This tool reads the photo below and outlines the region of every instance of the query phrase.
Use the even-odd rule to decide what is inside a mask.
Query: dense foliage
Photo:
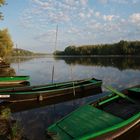
[[[0,7],[5,4],[5,0],[0,0]],[[1,12],[0,13],[0,19],[3,19],[3,16]]]
[[[0,0],[0,6],[4,5],[5,4],[5,0]]]
[[[123,41],[123,40],[117,43],[111,44],[92,45],[86,45],[77,47],[75,46],[68,46],[63,52],[59,51],[54,52],[55,55],[140,55],[140,41]]]
[[[0,30],[0,57],[4,57],[10,55],[12,50],[13,44],[13,43],[7,29],[2,29],[4,30]]]
[[[4,30],[0,30],[0,57],[4,57],[10,55],[12,50],[13,44],[13,43],[9,34],[8,29],[2,29]],[[0,0],[0,7],[5,4],[5,0]],[[0,20],[3,19],[3,16],[1,12],[0,13]]]

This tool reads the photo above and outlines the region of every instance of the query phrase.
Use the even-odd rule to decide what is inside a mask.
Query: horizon
[[[140,11],[139,7],[140,3],[140,0],[130,0],[129,2],[126,0],[97,0],[99,1],[91,0],[25,0],[23,1],[19,0],[15,0],[15,4],[9,0],[5,0],[9,4],[2,7],[1,6],[1,10],[4,16],[4,20],[0,22],[1,28],[8,28],[10,34],[14,43],[14,48],[17,43],[17,48],[23,49],[35,52],[44,53],[54,53],[55,49],[56,26],[58,25],[57,47],[56,50],[64,50],[68,46],[73,45],[78,46],[98,44],[109,44],[118,42],[121,40],[134,41],[140,39]]]

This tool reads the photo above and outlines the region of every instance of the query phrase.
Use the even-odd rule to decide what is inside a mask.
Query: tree
[[[0,30],[0,57],[4,57],[11,54],[12,49],[13,45],[13,43],[10,36],[8,32],[8,29],[2,29],[4,30]],[[5,0],[0,0],[0,7],[5,4]],[[0,11],[0,19],[4,18],[3,17],[2,13]]]
[[[5,4],[5,0],[0,0],[0,6],[4,5]]]
[[[140,41],[127,41],[121,40],[120,42],[112,44],[107,44],[91,45],[85,45],[77,47],[75,46],[69,46],[66,48],[65,48],[64,52],[60,52],[56,54],[58,55],[62,55],[60,54],[67,55],[140,55]],[[55,56],[55,53],[54,54]]]
[[[0,57],[4,57],[10,55],[12,50],[13,44],[13,43],[7,29],[2,29],[4,30],[0,30]]]
[[[5,0],[0,0],[0,7],[5,4]],[[3,17],[2,13],[0,11],[0,19],[4,18]]]

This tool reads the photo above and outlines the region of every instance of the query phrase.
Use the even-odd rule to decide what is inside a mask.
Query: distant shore
[[[66,47],[63,51],[56,50],[54,53],[54,55],[59,55],[63,56],[61,55],[80,56],[84,56],[82,55],[86,56],[88,55],[89,56],[111,56],[109,55],[114,56],[121,56],[125,55],[126,57],[126,55],[130,56],[134,55],[135,56],[139,56],[140,54],[140,41],[127,41],[121,40],[120,42],[111,44],[106,44],[90,45],[74,46],[74,45]]]
[[[68,58],[72,57],[73,59],[74,57],[77,58],[75,57],[79,58],[80,57],[85,58],[94,57],[92,58],[97,57],[140,57],[140,55],[62,55],[48,54],[44,54],[40,55],[39,53],[39,55],[38,54],[34,55],[26,55],[28,56],[24,55],[18,56],[20,55],[10,56],[11,57],[17,57],[22,58],[27,57],[25,58],[29,57],[27,58],[36,57],[34,58],[40,57],[55,57]]]

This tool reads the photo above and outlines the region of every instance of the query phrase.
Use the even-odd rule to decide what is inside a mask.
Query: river
[[[53,82],[61,82],[80,79],[89,78],[94,77],[94,78],[103,80],[103,85],[110,85],[118,90],[140,84],[140,57],[60,57],[55,58],[50,56],[40,57],[36,58],[32,57],[19,57],[11,59],[11,67],[7,70],[0,70],[1,75],[12,73],[18,75],[30,75],[30,85],[38,85],[45,84]],[[90,101],[95,100],[100,97],[104,95],[104,93],[100,94],[94,95],[78,99],[47,105],[43,103],[37,106],[28,105],[24,110],[20,111],[20,110],[14,113],[12,113],[12,117],[17,120],[18,120],[20,124],[23,129],[24,135],[30,140],[44,140],[46,139],[45,135],[45,131],[48,126],[60,119],[80,106]],[[104,92],[107,90],[103,88]]]

